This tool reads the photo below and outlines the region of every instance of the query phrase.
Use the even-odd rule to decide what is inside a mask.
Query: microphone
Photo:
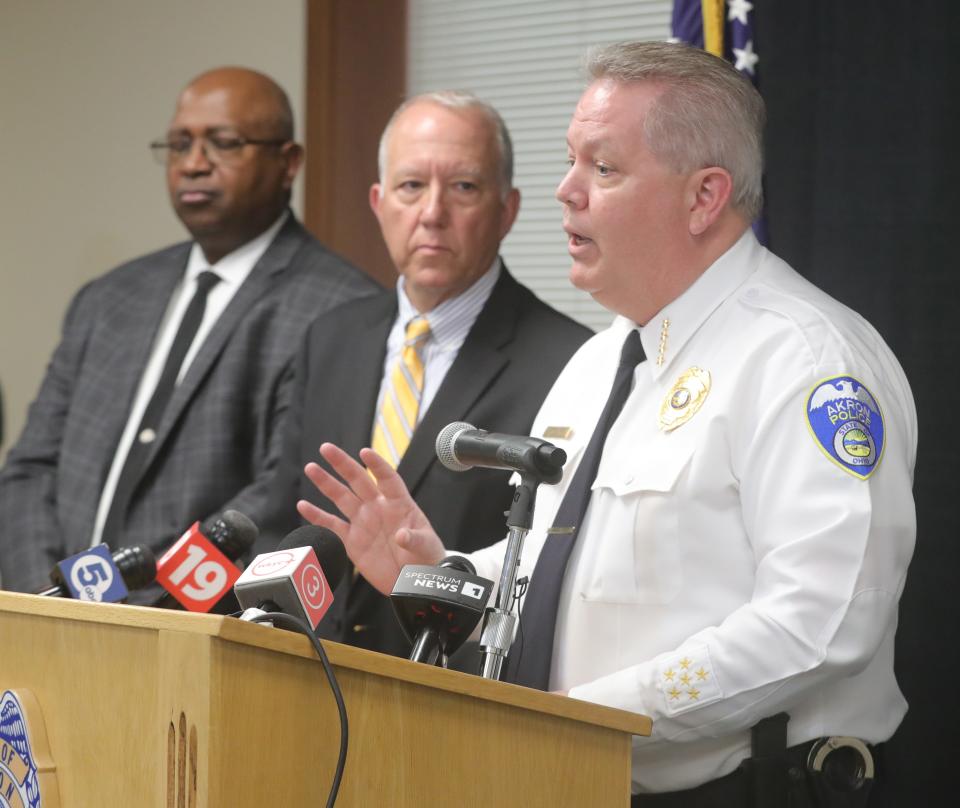
[[[61,561],[51,570],[50,579],[54,586],[36,593],[41,596],[52,597],[69,597],[80,600],[104,602],[118,602],[125,599],[131,590],[140,589],[152,583],[156,576],[157,567],[155,557],[149,547],[142,545],[122,548],[111,555],[107,545],[101,544]]]
[[[535,437],[519,436],[488,432],[464,422],[455,422],[449,424],[441,430],[436,439],[436,454],[441,463],[450,470],[460,472],[477,466],[481,467],[512,470],[546,483],[555,484],[562,478],[562,466],[566,460],[566,452],[544,440]]]
[[[492,590],[493,582],[476,575],[475,567],[468,559],[457,555],[445,557],[438,566],[408,565],[402,569],[390,597],[395,613],[407,638],[414,643],[409,660],[446,667],[445,661],[464,643],[480,620]]]
[[[174,599],[188,611],[204,613],[210,611],[223,596],[230,591],[241,572],[232,561],[241,556],[256,540],[259,530],[249,518],[236,510],[228,510],[218,517],[213,517],[202,525],[197,521],[158,559],[156,579],[168,592],[153,605],[160,606],[172,606]]]
[[[321,620],[333,601],[333,591],[340,582],[348,566],[347,554],[341,541],[330,529],[305,524],[292,532],[278,545],[277,551],[258,555],[236,581],[234,592],[243,611],[240,619],[251,620],[268,612],[280,612],[301,619],[315,631]]]
[[[240,620],[264,623],[303,633],[310,641],[322,665],[337,706],[341,729],[339,754],[327,805],[332,806],[336,801],[346,761],[348,746],[348,718],[340,687],[322,644],[316,633],[316,627],[333,601],[333,592],[348,568],[347,554],[340,539],[329,529],[305,524],[293,531],[281,541],[276,551],[258,555],[241,575],[233,591],[243,610]]]
[[[234,562],[249,550],[259,535],[259,529],[251,519],[241,512],[232,509],[224,511],[220,516],[211,517],[201,527],[203,534]]]

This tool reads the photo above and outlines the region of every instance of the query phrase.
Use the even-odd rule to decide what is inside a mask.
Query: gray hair
[[[644,122],[645,143],[655,156],[676,171],[684,172],[712,166],[722,167],[730,173],[733,183],[732,206],[753,221],[762,211],[763,130],[766,118],[764,102],[749,80],[726,61],[694,47],[676,43],[658,42],[625,42],[593,49],[586,57],[586,70],[592,80],[608,78],[621,82],[645,81],[662,84],[665,89],[652,106]]]
[[[491,105],[468,92],[452,90],[442,90],[420,94],[406,100],[396,109],[387,123],[379,141],[378,156],[379,179],[383,184],[387,162],[387,147],[391,133],[396,121],[405,110],[418,103],[432,103],[452,110],[473,109],[478,111],[486,118],[494,132],[499,152],[499,171],[501,186],[501,195],[505,198],[512,188],[513,176],[513,145],[507,126],[498,111]]]

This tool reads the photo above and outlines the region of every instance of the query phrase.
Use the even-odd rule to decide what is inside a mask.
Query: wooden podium
[[[227,617],[72,601],[0,592],[0,691],[31,692],[42,713],[62,808],[219,808],[324,806],[340,748],[336,706],[314,650],[304,636]],[[345,699],[349,721],[349,751],[337,806],[424,808],[431,806],[628,806],[631,735],[649,735],[652,722],[643,716],[411,662],[334,643],[324,643]]]

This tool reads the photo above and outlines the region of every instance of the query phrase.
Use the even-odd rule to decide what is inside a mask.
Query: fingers
[[[343,541],[349,530],[349,523],[321,509],[314,504],[306,500],[299,500],[296,507],[301,516],[310,523],[322,527],[328,528],[338,535]]]
[[[409,492],[402,479],[390,463],[372,449],[365,448],[360,450],[360,458],[375,478],[378,489],[385,496],[392,499],[409,497]]]
[[[367,472],[366,468],[338,447],[330,443],[323,443],[319,450],[321,455],[350,487],[355,495],[361,499],[368,500],[375,498],[379,492],[376,485]],[[381,460],[389,469],[389,464]]]
[[[395,534],[394,541],[400,549],[418,559],[418,563],[430,565],[439,563],[446,554],[445,548],[437,535],[431,528],[401,528]]]
[[[327,499],[334,503],[337,507],[346,517],[351,518],[358,508],[360,503],[351,489],[341,481],[334,477],[316,463],[309,463],[304,469],[305,475]]]

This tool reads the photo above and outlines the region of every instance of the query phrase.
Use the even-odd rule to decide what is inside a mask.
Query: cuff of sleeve
[[[646,665],[641,665],[624,669],[592,681],[571,688],[568,693],[570,697],[623,710],[650,715],[650,705],[643,697],[645,689],[643,682]]]

